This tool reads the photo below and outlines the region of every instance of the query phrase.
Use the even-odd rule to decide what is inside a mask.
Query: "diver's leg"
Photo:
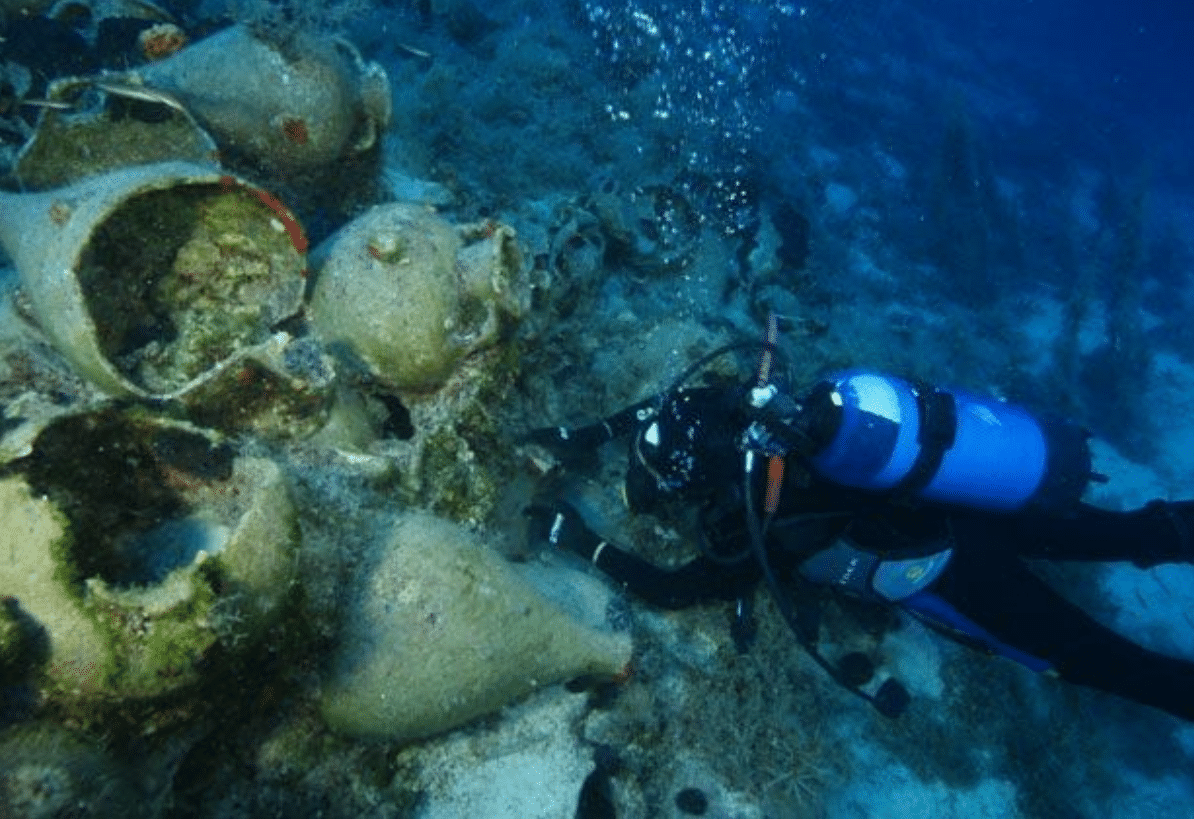
[[[1005,643],[1051,663],[1063,680],[1098,689],[1162,710],[1186,720],[1194,721],[1194,663],[1176,659],[1140,647],[1098,623],[1081,609],[1067,601],[1014,557],[1000,556],[990,559],[981,553],[959,547],[950,565],[931,590]]]
[[[1164,563],[1194,562],[1194,501],[1171,502],[1155,501],[1140,509],[1119,513],[1082,504],[1069,516],[1027,514],[1005,515],[985,513],[960,513],[954,517],[955,525],[968,531],[967,538],[972,536],[992,542],[991,548],[1012,549],[1021,556],[1036,559],[1104,562],[1129,561],[1145,568]]]

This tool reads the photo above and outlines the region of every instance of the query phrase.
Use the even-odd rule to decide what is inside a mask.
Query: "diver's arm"
[[[527,509],[531,522],[532,536],[540,537],[552,545],[569,550],[594,565],[637,597],[652,605],[667,609],[679,609],[710,600],[735,600],[758,581],[758,572],[752,561],[746,561],[738,566],[728,567],[704,557],[699,557],[675,569],[663,569],[608,542],[591,530],[574,508],[562,501],[547,505],[536,505]]]
[[[608,442],[628,435],[640,421],[645,413],[650,413],[655,402],[653,398],[630,406],[596,423],[580,427],[570,428],[561,426],[538,428],[528,433],[527,438],[530,442],[543,446],[555,455],[565,461],[580,459]]]

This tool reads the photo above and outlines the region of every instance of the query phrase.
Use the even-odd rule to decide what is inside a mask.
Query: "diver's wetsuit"
[[[1194,502],[1153,504],[1133,512],[1110,512],[1081,504],[1067,516],[992,513],[925,504],[914,506],[895,504],[875,494],[829,485],[815,478],[811,482],[787,481],[767,535],[767,552],[776,576],[791,579],[807,556],[827,547],[849,526],[878,547],[906,548],[922,541],[952,548],[952,558],[928,590],[1005,646],[1032,656],[1069,682],[1097,688],[1194,722],[1194,664],[1148,650],[1111,631],[1057,593],[1026,566],[1025,559],[1103,562],[1128,561],[1146,567],[1168,562],[1194,562]],[[662,569],[607,542],[588,529],[574,509],[558,502],[538,509],[544,537],[553,520],[557,523],[554,542],[576,552],[649,604],[674,609],[710,600],[735,600],[751,594],[762,572],[750,555],[740,490],[731,483],[715,494],[713,524],[705,528],[711,554],[705,554],[675,569]],[[985,645],[963,630],[962,642]],[[716,559],[718,555],[739,555],[737,560]]]

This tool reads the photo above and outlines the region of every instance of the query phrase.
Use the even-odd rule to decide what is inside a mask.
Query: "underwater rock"
[[[23,306],[18,292],[9,299],[0,300],[0,364],[0,461],[1,465],[29,454],[38,433],[55,418],[78,412],[81,405],[98,405],[106,396],[80,377],[44,337],[20,317]]]
[[[305,237],[291,213],[268,193],[210,167],[181,163],[163,163],[124,169],[87,179],[70,187],[37,194],[0,194],[0,241],[16,263],[32,314],[49,340],[78,372],[108,394],[163,398],[179,397],[233,365],[256,346],[272,341],[275,325],[299,311],[305,284]]]
[[[148,0],[57,0],[46,14],[49,18],[66,23],[72,23],[80,27],[89,43],[96,44],[100,27],[107,21],[126,20],[135,20],[174,23],[175,19],[170,13]]]
[[[214,651],[225,657],[251,648],[282,612],[295,577],[298,537],[295,509],[279,467],[270,460],[238,455],[232,448],[184,424],[110,410],[56,420],[40,434],[29,457],[15,465],[21,472],[0,480],[0,517],[7,522],[0,534],[0,587],[39,634],[48,656],[33,657],[42,693],[55,707],[85,724],[102,716],[103,706],[129,700],[149,701],[203,683],[219,664],[209,662]],[[148,709],[146,730],[186,716],[178,707],[158,713]]]
[[[349,375],[340,381],[324,427],[304,440],[303,459],[314,464],[335,464],[385,492],[389,498],[403,506],[421,508],[458,522],[475,525],[491,519],[503,496],[505,479],[522,469],[514,449],[505,444],[502,409],[517,363],[517,347],[510,345],[468,357],[435,394],[399,398],[385,387]]]
[[[86,739],[52,723],[40,722],[16,727],[0,734],[0,815],[8,819],[48,819],[71,816],[122,817],[133,819],[144,815],[136,791],[131,785],[128,775],[95,741]]]
[[[451,733],[399,751],[398,759],[409,758],[416,773],[409,785],[420,793],[419,819],[454,819],[485,816],[497,819],[587,819],[577,812],[578,795],[593,766],[591,745],[580,737],[589,710],[589,697],[582,693],[571,693],[561,686],[554,690],[543,691],[503,710],[500,720],[489,721],[483,730]]]
[[[33,73],[29,68],[12,61],[0,61],[0,133],[27,136],[32,130],[21,115],[22,104],[29,94],[33,83]],[[7,172],[10,161],[10,149],[0,140],[0,170]]]
[[[581,300],[589,295],[600,286],[605,263],[606,239],[600,222],[594,214],[578,206],[563,204],[555,209],[550,230],[550,244],[548,256],[553,277],[549,293],[557,311],[564,316],[571,314]]]
[[[616,675],[624,671],[632,650],[629,637],[587,627],[545,598],[466,528],[418,511],[398,519],[352,613],[334,673],[324,687],[320,711],[331,728],[354,736],[407,740],[421,738],[462,725],[540,687],[585,674]]]
[[[187,418],[198,425],[228,434],[253,435],[268,439],[290,439],[305,438],[326,425],[333,406],[337,388],[335,363],[318,342],[309,336],[295,338],[279,331],[268,341],[251,349],[236,364],[196,387],[181,398],[180,403],[187,408]],[[4,443],[0,438],[0,455]]]
[[[591,198],[591,204],[614,251],[621,254],[632,267],[645,274],[660,275],[677,271],[692,261],[699,248],[702,230],[700,215],[682,190],[673,185],[647,184],[624,192],[613,180],[605,180]]]
[[[52,0],[0,0],[0,22],[9,17],[17,18],[35,15],[52,6]]]
[[[314,331],[326,342],[366,366],[378,380],[400,393],[424,393],[442,386],[462,357],[498,342],[505,322],[521,317],[529,307],[529,288],[524,280],[522,261],[512,228],[490,222],[455,227],[425,207],[401,203],[375,207],[342,229],[314,254],[319,267],[309,312]]]
[[[387,74],[377,63],[366,63],[354,46],[340,38],[300,36],[280,47],[258,38],[246,26],[234,25],[187,47],[172,56],[143,67],[133,77],[151,88],[174,95],[214,136],[223,148],[277,174],[297,173],[325,167],[338,160],[367,151],[375,145],[391,117],[391,97]]]

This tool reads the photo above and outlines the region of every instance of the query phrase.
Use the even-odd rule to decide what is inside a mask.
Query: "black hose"
[[[800,627],[796,616],[787,597],[780,587],[767,555],[765,541],[765,524],[755,512],[752,483],[752,467],[748,465],[744,472],[744,491],[747,524],[753,551],[769,592],[785,622],[811,658],[837,683],[846,690],[865,700],[886,716],[896,716],[888,702],[888,698],[877,698],[848,683],[839,669],[828,662],[819,652]],[[747,458],[755,457],[748,453]],[[884,687],[893,682],[889,680]]]

